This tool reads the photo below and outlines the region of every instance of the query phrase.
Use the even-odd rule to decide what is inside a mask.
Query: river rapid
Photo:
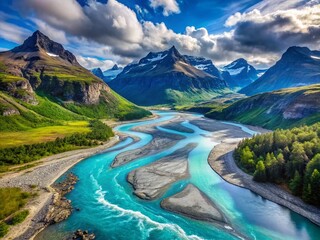
[[[74,190],[66,196],[72,203],[73,207],[81,209],[76,211],[65,221],[48,227],[36,237],[41,240],[64,239],[77,229],[89,230],[95,234],[97,240],[110,239],[124,240],[133,239],[257,239],[320,239],[320,228],[303,217],[246,189],[235,186],[225,181],[211,169],[207,161],[210,152],[217,143],[213,142],[209,137],[214,133],[203,130],[187,121],[182,122],[183,126],[192,129],[194,133],[189,133],[157,127],[161,131],[182,135],[187,137],[172,147],[154,155],[140,158],[119,167],[111,168],[110,166],[114,159],[119,153],[142,147],[152,141],[152,135],[144,133],[133,131],[134,127],[163,122],[175,117],[178,113],[162,111],[156,113],[160,116],[158,119],[135,122],[118,126],[114,129],[119,132],[140,138],[140,141],[133,143],[133,139],[129,137],[102,153],[91,157],[80,162],[70,170],[78,176],[80,180],[76,185]],[[151,201],[142,200],[133,194],[133,188],[126,180],[127,174],[133,170],[162,158],[185,146],[190,143],[195,143],[199,144],[190,153],[188,158],[190,178],[173,183],[167,192],[159,199]],[[231,227],[215,226],[215,224],[198,221],[164,210],[160,206],[160,200],[181,191],[188,183],[192,183],[207,195],[220,209],[228,219]],[[255,134],[249,129],[239,125],[246,133]],[[195,114],[198,119],[203,116]]]

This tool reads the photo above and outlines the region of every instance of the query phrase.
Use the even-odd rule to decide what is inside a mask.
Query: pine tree
[[[298,171],[295,171],[295,173],[294,178],[290,181],[289,186],[290,189],[294,195],[301,195],[302,191],[302,188],[303,184],[302,179]]]
[[[253,180],[257,181],[262,182],[266,181],[266,172],[264,163],[261,161],[259,161],[256,166],[256,171],[254,173]]]

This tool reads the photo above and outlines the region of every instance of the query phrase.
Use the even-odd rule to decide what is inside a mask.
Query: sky
[[[8,50],[20,44],[35,31],[39,30],[55,41],[63,44],[65,48],[75,54],[80,64],[89,69],[99,67],[103,70],[110,68],[116,63],[123,66],[144,57],[149,51],[156,52],[165,50],[174,45],[183,54],[205,57],[212,60],[214,64],[221,67],[238,58],[244,58],[257,68],[265,68],[273,65],[290,46],[306,46],[314,50],[319,50],[320,38],[320,0],[151,0],[0,0],[0,51]]]

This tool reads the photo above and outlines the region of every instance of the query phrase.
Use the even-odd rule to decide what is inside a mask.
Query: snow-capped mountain
[[[109,82],[115,78],[121,73],[123,69],[122,67],[118,67],[118,66],[116,63],[112,68],[107,70],[103,72],[105,82]]]
[[[121,95],[137,104],[142,105],[171,104],[178,102],[206,100],[210,99],[214,94],[227,88],[226,82],[199,69],[191,65],[185,56],[181,55],[174,46],[168,50],[161,52],[154,53],[150,52],[146,57],[142,58],[139,62],[128,65],[123,70],[115,79],[109,82],[110,86]]]
[[[277,90],[283,88],[295,87],[309,85],[313,84],[320,83],[320,51],[312,51],[306,47],[298,47],[294,46],[289,48],[282,56],[280,60],[273,66],[269,69],[257,80],[251,84],[241,90],[240,92],[249,95],[254,95],[258,93],[267,92]]]
[[[95,68],[90,71],[96,76],[100,78],[106,82],[107,83],[116,78],[118,74],[122,72],[122,70],[124,69],[119,67],[115,64],[112,68],[107,70],[103,72],[102,71],[100,68]]]
[[[197,57],[185,55],[184,57],[185,57],[188,62],[196,68],[200,70],[204,71],[215,77],[222,79],[221,73],[218,68],[214,65],[210,59],[208,59],[201,57]]]
[[[223,78],[228,84],[231,88],[242,88],[250,84],[260,77],[258,76],[259,72],[243,58],[240,58],[227,65],[221,69],[222,71],[222,76]]]

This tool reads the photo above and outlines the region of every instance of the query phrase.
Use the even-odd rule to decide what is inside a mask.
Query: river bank
[[[131,211],[131,206],[125,205],[132,202],[136,205],[136,196],[131,198],[130,191],[132,188],[132,194],[134,190],[132,187],[127,193],[127,189],[120,187],[126,184],[120,180],[127,181],[127,174],[132,170],[136,175],[140,165],[142,170],[147,170],[148,174],[157,174],[161,170],[160,176],[162,177],[163,172],[170,175],[172,171],[167,171],[166,165],[170,167],[170,164],[162,164],[160,168],[156,161],[161,159],[160,157],[149,162],[146,160],[160,153],[159,151],[154,152],[156,145],[163,151],[167,151],[174,148],[169,141],[173,141],[175,145],[180,145],[178,149],[184,146],[184,143],[191,142],[197,143],[202,138],[208,139],[201,142],[208,147],[206,157],[200,157],[204,162],[205,165],[194,166],[189,169],[193,169],[191,176],[195,176],[195,171],[199,171],[197,176],[208,176],[209,182],[204,181],[204,185],[200,185],[201,192],[205,193],[213,200],[212,188],[201,188],[201,186],[209,186],[215,178],[221,178],[207,165],[207,159],[210,164],[210,159],[220,159],[226,153],[232,152],[236,145],[241,139],[250,135],[242,130],[241,127],[189,114],[179,113],[174,113],[172,118],[145,124],[132,125],[132,129],[128,132],[129,126],[120,128],[117,134],[123,132],[122,138],[128,135],[134,137],[134,143],[138,143],[135,148],[121,149],[118,151],[109,153],[101,156],[105,159],[108,155],[112,154],[107,165],[102,160],[104,168],[102,172],[98,164],[95,169],[91,169],[90,161],[82,161],[79,165],[87,166],[83,169],[90,169],[90,173],[87,171],[78,170],[77,175],[79,174],[80,178],[79,184],[71,194],[71,200],[73,192],[79,190],[77,192],[92,191],[86,195],[95,198],[93,202],[101,204],[101,207],[106,206],[108,207],[102,211],[110,210],[112,214],[106,211],[106,216],[114,216],[115,220],[110,220],[109,224],[112,230],[112,224],[119,218],[130,214],[130,218],[137,218],[139,222],[144,220],[149,224],[161,224],[150,220],[156,218],[155,216],[148,218],[137,211]],[[36,167],[17,173],[17,176],[12,176],[5,181],[0,178],[0,187],[5,186],[17,186],[26,189],[30,187],[29,177],[33,177],[33,183],[38,184],[40,198],[38,198],[26,207],[30,207],[30,214],[23,224],[18,225],[16,229],[12,228],[12,230],[6,239],[30,239],[32,235],[21,235],[22,232],[30,234],[39,232],[42,228],[37,225],[46,214],[49,206],[53,198],[51,186],[54,181],[60,176],[74,165],[83,159],[95,154],[100,150],[92,151],[94,149],[83,149],[83,155],[72,153],[66,153],[49,157],[52,158],[51,162],[47,160]],[[198,212],[190,212],[190,206],[184,204],[189,202],[188,198],[192,199],[193,191],[186,191],[179,195],[179,193],[184,189],[180,188],[175,197],[172,193],[173,197],[169,203],[174,205],[169,206],[169,210],[195,219],[207,221],[207,219],[202,219]],[[226,162],[222,159],[220,168],[215,171],[221,176],[224,174],[239,182],[235,185],[248,188],[243,180],[232,171],[228,172],[225,168]],[[74,221],[69,219],[75,219],[82,215],[87,217],[92,216],[91,209],[90,214],[86,216],[85,210],[87,201],[81,205],[76,202],[79,195],[75,196],[72,201],[76,206],[81,208],[81,212],[76,212],[65,222]],[[126,162],[124,166],[120,164],[119,168],[110,168],[111,164],[118,155],[121,156],[133,156]],[[177,133],[171,132],[167,132],[163,129],[167,129],[181,132],[186,137],[182,138],[173,137]],[[159,138],[156,142],[151,140],[143,135],[139,135],[135,136],[138,132],[145,133],[153,136],[153,139],[159,136]],[[112,204],[107,201],[108,198],[99,194],[105,194],[105,191],[111,191],[108,196],[110,198],[115,198]],[[107,149],[117,143],[119,139],[113,142],[113,144],[109,142],[110,146],[101,146],[100,152]],[[197,200],[189,203],[201,203],[201,207],[207,205],[209,201],[199,201]],[[169,140],[163,145],[157,145],[161,139],[168,137]],[[151,185],[143,178],[142,187],[146,186],[148,191]],[[139,165],[141,161],[133,161],[142,156],[144,157],[144,162],[150,165],[144,164]],[[97,232],[98,238],[101,226],[97,225],[93,232]],[[212,210],[212,213],[208,219],[212,219],[217,213]],[[190,124],[206,131],[200,131],[196,128],[190,128]],[[212,142],[219,143],[212,150]],[[68,161],[68,168],[60,162]],[[98,190],[94,189],[91,185],[86,185],[94,183]],[[132,228],[127,231],[134,231],[135,225],[130,225]],[[50,228],[47,228],[42,236],[49,236],[46,231]],[[245,126],[253,130],[263,131],[263,129],[253,129],[249,126]],[[163,209],[157,208],[156,213],[159,213]],[[78,229],[73,226],[69,231]],[[126,218],[124,221],[126,227],[128,223]],[[120,205],[123,198],[124,207]],[[156,201],[147,204],[152,205],[156,203]],[[63,158],[63,154],[67,154],[64,156],[70,161]],[[212,160],[214,165],[218,161]],[[125,213],[124,215],[118,213],[118,211]],[[123,154],[127,151],[132,154]],[[207,171],[201,172],[205,167]],[[211,178],[210,174],[217,176]],[[259,194],[267,199],[269,197]],[[143,207],[140,211],[146,211]],[[104,223],[100,223],[104,226],[108,226]],[[229,228],[223,230],[229,232]],[[166,228],[171,225],[165,224]],[[169,205],[164,202],[165,207]],[[139,223],[137,228],[141,229]],[[219,200],[212,202],[219,203]],[[199,150],[197,154],[202,154]],[[126,173],[126,169],[131,170]],[[202,180],[197,179],[197,183]],[[56,225],[52,225],[54,230]],[[144,141],[144,144],[138,144]],[[106,185],[108,188],[103,189]],[[180,169],[177,168],[179,174]],[[137,202],[141,204],[141,200]],[[122,222],[118,222],[117,226]],[[88,183],[85,181],[89,179]],[[141,137],[140,141],[137,140]],[[180,224],[184,224],[182,221]],[[193,231],[197,231],[195,228]],[[17,236],[19,233],[20,237]],[[125,146],[130,146],[131,144]]]
[[[259,183],[252,180],[252,176],[242,171],[236,164],[233,155],[234,150],[241,139],[227,137],[221,141],[218,145],[213,148],[208,158],[208,162],[212,169],[222,177],[226,181],[237,186],[245,188],[271,201],[288,208],[293,211],[307,218],[320,227],[320,209],[314,206],[307,204],[297,197],[291,194],[279,186],[271,183]],[[250,129],[261,133],[268,132],[268,130],[259,127],[247,126]],[[214,130],[206,124],[199,124],[199,127],[208,130]]]
[[[0,187],[19,187],[26,191],[28,191],[35,186],[38,191],[38,196],[36,197],[27,204],[25,208],[29,210],[29,216],[21,223],[11,228],[9,232],[3,239],[30,239],[43,229],[44,226],[42,221],[46,216],[49,206],[53,202],[56,191],[51,186],[58,178],[79,162],[86,158],[104,151],[119,142],[121,137],[120,138],[117,134],[106,143],[97,147],[86,149],[75,150],[58,154],[42,159],[40,164],[35,167],[31,168],[15,173],[11,173],[4,175],[0,178]]]

